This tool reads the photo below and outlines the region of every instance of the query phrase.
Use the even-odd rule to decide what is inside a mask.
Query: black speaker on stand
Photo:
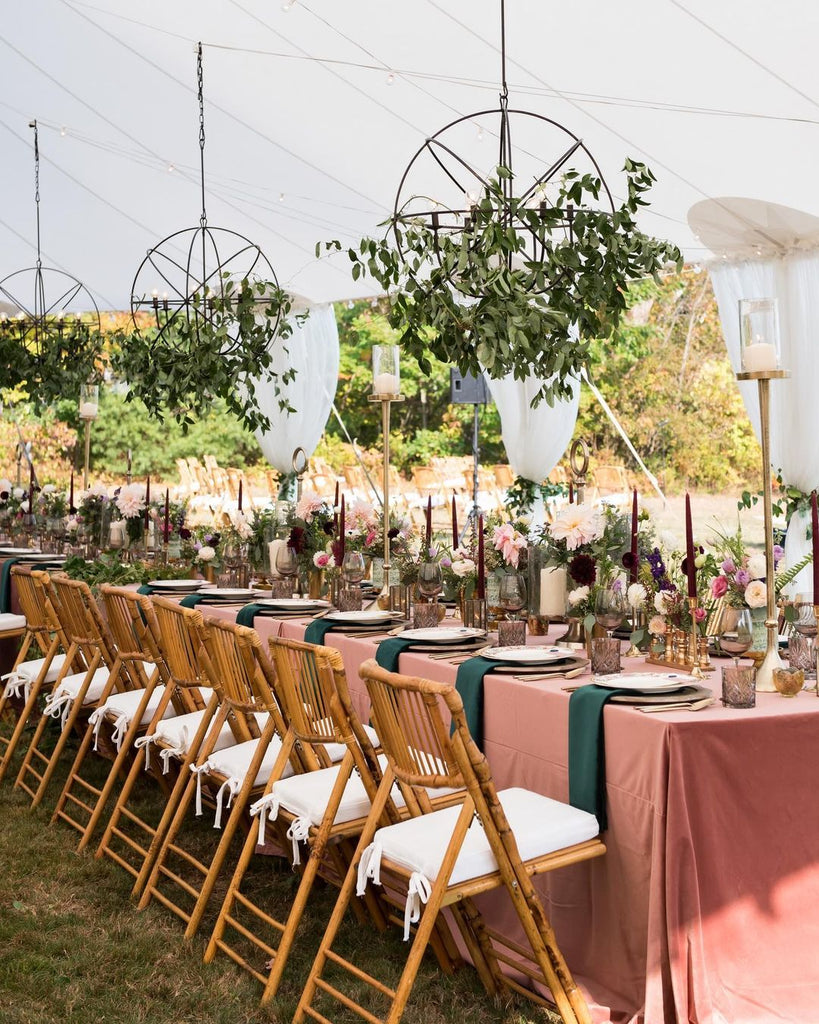
[[[473,469],[472,508],[469,515],[469,521],[477,522],[478,510],[479,435],[479,406],[487,404],[491,399],[489,391],[484,375],[476,376],[469,374],[464,375],[456,368],[450,368],[450,404],[471,404],[473,408],[473,432],[472,441]]]

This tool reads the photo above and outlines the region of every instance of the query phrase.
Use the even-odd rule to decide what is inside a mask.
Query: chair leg
[[[32,685],[26,702],[16,722],[11,735],[6,741],[6,746],[0,761],[0,782],[4,777],[10,763],[30,720],[37,711],[37,703],[44,685],[44,680],[48,668],[45,666]]]

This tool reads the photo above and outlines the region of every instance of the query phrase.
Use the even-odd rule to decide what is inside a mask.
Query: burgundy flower
[[[331,549],[334,561],[336,566],[341,566],[343,559],[343,545],[341,539],[337,539],[332,542]]]
[[[288,539],[287,546],[296,552],[296,554],[301,554],[305,548],[305,531],[303,527],[293,526],[290,535]]]
[[[393,527],[388,530],[388,539],[392,540],[398,537],[400,532],[397,527]]]
[[[4,501],[4,502],[8,500],[11,494],[7,491],[3,491],[1,492],[0,493],[0,500]]]
[[[580,586],[592,586],[596,579],[596,563],[594,557],[584,554],[578,554],[570,562],[568,566],[568,571],[571,578]]]
[[[333,522],[328,521],[323,524],[322,528],[324,533],[328,536],[332,536],[337,528],[334,526]]]
[[[180,538],[183,540],[189,540],[192,535],[190,530],[186,528],[182,527],[179,531]]]
[[[622,557],[622,564],[625,569],[630,570],[639,566],[639,560],[637,556],[633,555],[631,551],[626,551]]]

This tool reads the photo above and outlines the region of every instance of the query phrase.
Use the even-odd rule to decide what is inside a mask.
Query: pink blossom
[[[728,587],[728,581],[726,577],[722,575],[713,578],[711,585],[711,591],[713,599],[718,599],[722,597],[727,593]]]
[[[721,564],[721,571],[725,574],[733,574],[736,570],[736,566],[734,562],[731,558],[726,558]]]
[[[311,522],[314,514],[322,509],[325,503],[323,499],[319,495],[314,492],[304,492],[296,507],[296,516],[307,523]]]
[[[741,587],[746,587],[752,581],[749,572],[745,569],[740,569],[736,572],[735,579],[736,584]]]
[[[325,552],[317,552],[313,557],[313,562],[316,567],[320,569],[326,568],[329,564],[331,556]]]
[[[505,562],[510,566],[517,567],[521,549],[526,547],[526,538],[507,523],[493,529],[493,545],[501,554]]]
[[[368,532],[365,541],[365,546],[368,547],[372,546],[376,541],[378,537],[377,531],[373,529]]]
[[[783,547],[777,544],[778,545],[774,545],[773,550],[774,563],[776,564],[781,561],[784,556],[785,552]]]
[[[705,608],[699,607],[695,610],[694,617],[696,624],[701,624],[706,618],[707,614]]]

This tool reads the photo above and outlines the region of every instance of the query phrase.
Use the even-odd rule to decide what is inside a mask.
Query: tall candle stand
[[[82,385],[80,389],[79,408],[79,416],[84,424],[84,459],[83,482],[84,489],[87,490],[89,486],[91,425],[98,415],[99,389],[98,385]]]
[[[389,478],[390,456],[390,404],[404,402],[404,396],[397,394],[380,394],[376,393],[369,396],[369,401],[373,403],[380,403],[382,412],[383,453],[382,474],[383,504],[383,531],[384,571],[382,588],[378,596],[378,605],[387,607],[390,599],[390,540],[389,533],[390,529]]]
[[[590,459],[590,450],[586,441],[582,438],[575,438],[570,448],[569,460],[575,492],[575,499],[577,504],[583,504],[585,496],[585,489]]]
[[[789,371],[778,369],[741,372],[737,374],[737,381],[756,380],[758,387],[762,455],[763,505],[765,540],[767,605],[765,625],[767,634],[766,654],[756,673],[756,690],[766,692],[775,692],[773,681],[773,670],[784,665],[778,653],[778,619],[776,607],[773,543],[770,437],[770,381],[774,379],[786,379],[790,377]]]

